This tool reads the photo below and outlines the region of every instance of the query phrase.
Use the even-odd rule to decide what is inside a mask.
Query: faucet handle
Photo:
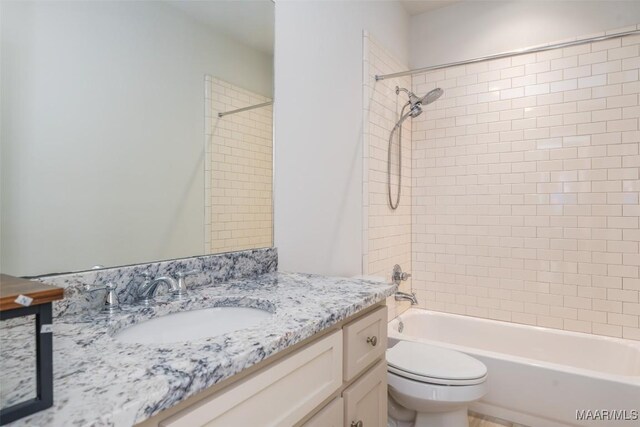
[[[399,266],[401,265],[396,264],[393,269],[392,274],[392,282],[397,285],[399,285],[401,281],[405,281],[409,279],[412,275],[409,273],[403,272],[401,267]]]
[[[183,271],[176,271],[173,275],[177,280],[177,288],[174,292],[174,296],[180,297],[185,296],[187,292],[187,287],[185,279],[186,277],[195,275],[201,272],[200,270],[194,269],[193,270]]]
[[[111,314],[115,312],[120,311],[120,305],[118,297],[116,291],[117,285],[112,282],[108,282],[102,286],[94,287],[89,285],[85,285],[84,289],[89,292],[94,292],[104,290],[108,291],[107,292],[104,299],[103,307],[100,312],[102,312]]]
[[[193,270],[185,271],[178,271],[174,273],[175,278],[180,279],[182,279],[188,276],[196,275],[196,274],[200,273],[200,270],[194,269]]]

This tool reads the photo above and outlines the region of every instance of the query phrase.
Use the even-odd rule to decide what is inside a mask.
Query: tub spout
[[[415,293],[407,293],[399,291],[395,293],[395,300],[398,301],[410,301],[412,306],[413,305],[417,305],[418,303]]]

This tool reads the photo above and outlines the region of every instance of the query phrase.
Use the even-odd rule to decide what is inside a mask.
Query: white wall
[[[410,67],[416,68],[458,61],[576,37],[640,23],[640,2],[636,1],[466,1],[411,17]]]
[[[277,1],[276,6],[275,86],[275,243],[278,248],[280,269],[286,271],[298,271],[349,276],[362,273],[362,131],[363,29],[367,30],[402,60],[407,60],[408,15],[398,2],[372,2]]]
[[[88,268],[95,264],[116,265],[201,254],[204,246],[204,74],[210,74],[271,97],[272,58],[216,34],[208,27],[159,2],[2,2],[2,221],[2,269],[7,274],[28,275]]]

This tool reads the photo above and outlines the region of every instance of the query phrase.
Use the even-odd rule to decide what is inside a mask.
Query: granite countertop
[[[110,318],[100,316],[89,321],[79,316],[64,316],[54,319],[54,407],[9,424],[13,426],[129,426],[142,421],[198,393],[384,299],[395,292],[396,285],[358,279],[350,279],[291,273],[269,273],[257,277],[240,279],[193,290],[182,300],[159,299],[153,307],[128,306],[127,310]],[[208,339],[170,344],[124,344],[111,336],[129,325],[168,313],[215,306],[237,306],[261,308],[274,314],[270,318],[252,327]],[[33,381],[25,381],[25,360],[33,360],[33,350],[17,343],[28,341],[33,329],[22,326],[2,327],[3,343],[11,358],[3,357],[0,366],[3,392],[2,407],[33,397]]]

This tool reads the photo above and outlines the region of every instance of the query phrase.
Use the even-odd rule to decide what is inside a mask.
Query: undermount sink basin
[[[115,334],[114,338],[121,342],[147,344],[164,344],[197,340],[216,336],[253,326],[272,316],[270,312],[254,308],[238,307],[217,307],[174,313],[151,319],[129,327]]]

